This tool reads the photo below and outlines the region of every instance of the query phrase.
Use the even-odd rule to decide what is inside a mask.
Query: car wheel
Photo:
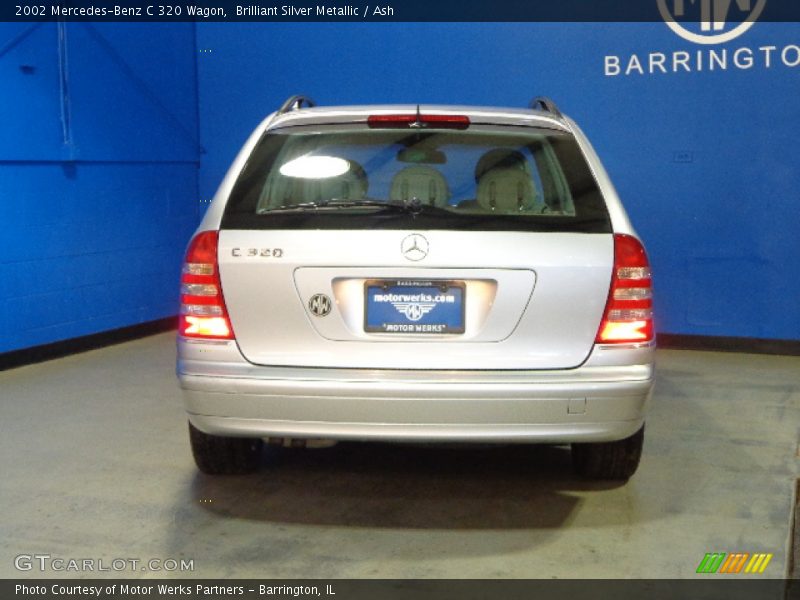
[[[618,441],[594,443],[572,443],[572,458],[575,471],[582,476],[594,479],[628,480],[636,471],[640,461],[643,445],[644,425],[636,433],[629,437]]]
[[[201,472],[214,475],[225,474],[242,474],[254,471],[258,466],[263,443],[262,439],[256,438],[224,437],[204,433],[189,423],[189,434],[193,457],[198,468]]]

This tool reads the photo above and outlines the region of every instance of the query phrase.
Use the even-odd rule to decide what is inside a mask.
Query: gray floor
[[[764,576],[784,577],[788,563],[795,484],[800,468],[797,427],[800,422],[800,358],[659,350],[659,379],[647,431],[645,453],[639,473],[624,487],[585,483],[571,476],[568,450],[555,447],[446,448],[345,444],[326,449],[288,451],[252,477],[208,478],[197,473],[191,460],[180,398],[173,375],[174,336],[165,334],[0,374],[0,453],[3,465],[0,487],[0,577],[18,576],[12,562],[18,554],[44,554],[66,558],[194,559],[193,577],[562,577],[692,577],[706,551],[771,552],[775,555]],[[166,574],[136,571],[127,577],[161,577]]]

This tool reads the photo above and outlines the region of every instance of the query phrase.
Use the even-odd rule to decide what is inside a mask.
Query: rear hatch
[[[442,231],[422,231],[431,248],[425,265],[410,266],[399,250],[408,231],[327,231],[301,232],[223,231],[220,235],[220,271],[223,290],[237,342],[246,360],[263,365],[296,365],[326,367],[436,369],[563,369],[580,365],[591,350],[606,301],[614,246],[611,235],[482,232],[477,241],[474,234]],[[365,332],[368,282],[402,283],[409,291],[437,283],[463,284],[463,333]],[[283,251],[280,259],[233,257],[233,249],[278,248]],[[439,305],[415,322],[391,306],[398,313],[391,324],[424,322],[432,326],[442,324],[434,318]],[[318,295],[331,299],[329,312],[312,303]]]
[[[415,131],[384,125],[293,126],[268,132],[256,147],[232,191],[220,228],[218,255],[221,284],[236,341],[246,360],[259,365],[393,369],[566,369],[579,366],[591,351],[607,300],[614,256],[614,240],[601,194],[574,140],[569,132],[528,127],[467,126],[456,120]]]

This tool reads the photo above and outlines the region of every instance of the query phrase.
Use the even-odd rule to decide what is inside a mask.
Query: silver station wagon
[[[177,371],[189,418],[190,441],[198,469],[213,474],[248,472],[258,466],[264,440],[293,446],[316,440],[570,444],[576,472],[594,478],[626,479],[636,471],[642,451],[645,412],[654,380],[654,339],[650,267],[646,254],[597,155],[578,126],[546,98],[536,98],[527,109],[421,105],[317,107],[306,97],[294,96],[261,123],[236,157],[188,248],[182,272]]]

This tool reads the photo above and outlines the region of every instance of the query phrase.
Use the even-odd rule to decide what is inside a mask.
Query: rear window
[[[463,230],[558,231],[606,233],[611,231],[608,214],[599,188],[572,134],[547,130],[512,128],[508,131],[477,127],[461,130],[400,130],[345,126],[313,127],[305,126],[267,132],[258,143],[235,184],[225,210],[221,227],[229,229],[398,229],[413,228]]]

